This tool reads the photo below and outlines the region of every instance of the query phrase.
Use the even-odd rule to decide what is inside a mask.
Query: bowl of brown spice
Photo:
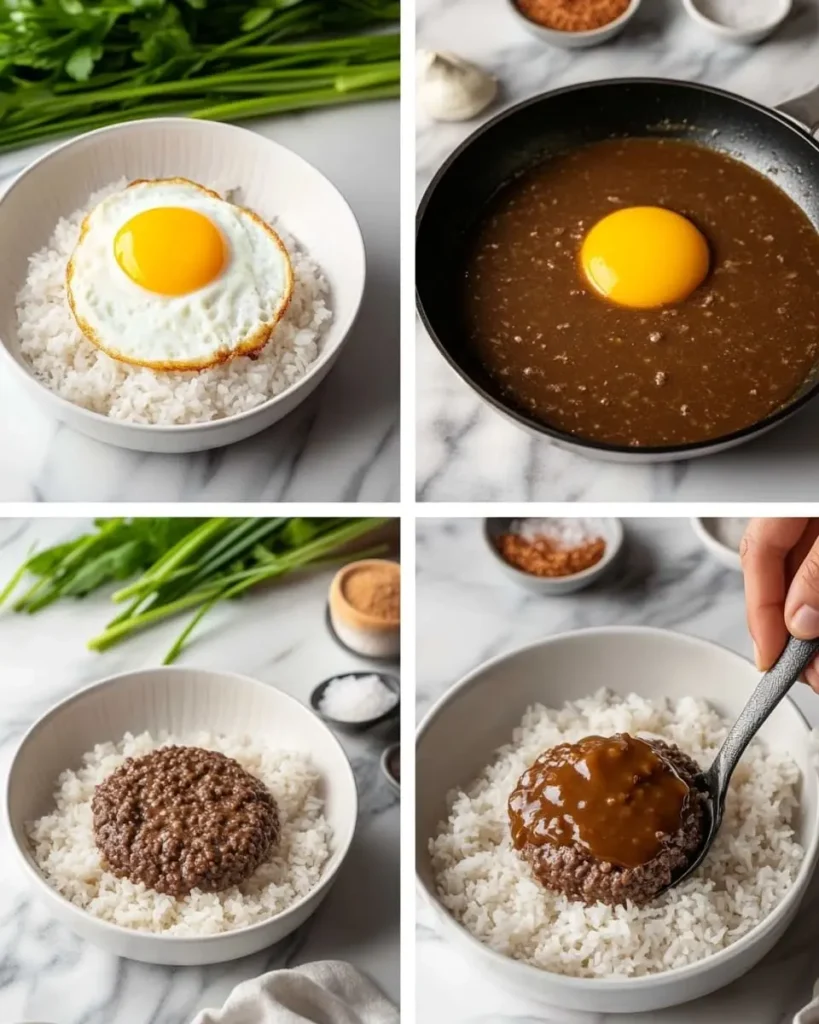
[[[397,660],[400,652],[400,568],[399,563],[385,559],[365,559],[346,564],[335,576],[330,586],[328,606],[330,623],[334,634],[342,645],[362,656],[380,660]]]
[[[639,8],[641,0],[507,0],[508,5],[523,27],[531,34],[549,44],[568,49],[590,47],[609,41],[621,32]]]
[[[575,592],[600,579],[612,566],[623,545],[624,535],[621,520],[614,518],[488,518],[484,520],[484,535],[488,546],[501,568],[512,581],[533,592],[545,595],[559,595]]]

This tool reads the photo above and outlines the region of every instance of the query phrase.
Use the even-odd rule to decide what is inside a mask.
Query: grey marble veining
[[[774,432],[734,451],[671,466],[635,467],[596,462],[563,451],[510,425],[482,403],[445,363],[419,323],[416,330],[417,451],[417,492],[422,501],[535,500],[597,501],[740,500],[808,500],[819,495],[819,449],[816,444],[819,410],[815,403]],[[678,0],[645,0],[626,32],[616,42],[590,50],[562,51],[530,38],[499,0],[417,0],[417,46],[452,50],[485,66],[500,79],[502,93],[499,102],[477,120],[464,124],[437,124],[420,115],[417,130],[417,192],[419,198],[442,161],[477,125],[507,105],[549,89],[593,79],[646,75],[706,82],[773,105],[819,86],[819,0],[796,0],[792,16],[777,34],[756,48],[743,48],[719,42],[689,19]]]
[[[97,442],[56,423],[25,395],[5,371],[0,374],[0,501],[390,501],[398,499],[399,457],[399,199],[399,102],[388,101],[285,116],[251,123],[252,128],[294,150],[328,176],[348,200],[361,226],[367,251],[368,281],[360,316],[338,362],[317,391],[279,424],[241,443],[209,452],[180,455],[154,455],[126,451]],[[0,157],[0,192],[23,167],[50,148],[46,145]]]
[[[399,996],[399,803],[379,771],[378,759],[388,738],[339,736],[354,766],[359,790],[360,816],[354,844],[331,892],[316,914],[288,939],[256,955],[230,963],[199,968],[164,968],[116,958],[79,938],[56,921],[32,893],[11,852],[5,834],[0,845],[0,1018],[3,1024],[32,1021],[54,1024],[187,1024],[202,1007],[219,1007],[236,984],[275,968],[325,958],[347,959],[371,976],[394,1000]],[[83,644],[113,616],[107,598],[95,596],[85,601],[57,605],[31,618],[0,609],[0,786],[4,787],[12,754],[23,732],[50,706],[90,682],[128,670],[158,665],[184,622],[184,617],[100,655],[87,652]],[[196,664],[238,672],[275,684],[305,702],[315,684],[336,673],[370,667],[335,644],[324,622],[324,605],[331,569],[290,581],[208,616],[179,664]],[[74,532],[83,525],[62,520],[0,521],[0,579],[5,583],[35,541],[42,547]]]
[[[488,658],[558,632],[590,626],[625,624],[664,627],[706,638],[751,656],[751,645],[745,625],[741,574],[724,568],[702,548],[687,519],[626,520],[627,555],[615,578],[579,594],[557,598],[534,597],[509,581],[485,549],[480,519],[419,520],[417,547],[417,712],[419,717],[460,677]],[[589,1014],[545,1009],[498,989],[487,981],[438,933],[434,916],[423,900],[418,902],[416,1001],[418,1024],[690,1024],[790,1024],[794,1013],[809,1001],[811,988],[819,973],[819,882],[816,878],[794,924],[770,954],[748,975],[709,997],[674,1008],[640,1015]],[[795,692],[796,701],[814,726],[819,726],[819,697],[802,685]]]

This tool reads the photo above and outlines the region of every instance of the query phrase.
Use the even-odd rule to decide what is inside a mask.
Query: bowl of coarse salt
[[[541,595],[560,595],[578,591],[597,581],[610,570],[623,545],[624,535],[621,520],[613,518],[488,518],[484,520],[484,539],[497,563],[509,579],[526,589]]]
[[[763,40],[782,24],[792,10],[792,0],[682,0],[684,8],[691,19],[721,39],[744,45],[752,45]]]
[[[327,722],[335,727],[349,732],[360,733],[398,718],[400,703],[400,683],[394,676],[370,671],[359,671],[336,675],[319,684],[313,691],[310,698],[311,706]]]

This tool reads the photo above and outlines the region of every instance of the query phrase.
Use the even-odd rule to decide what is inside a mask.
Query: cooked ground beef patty
[[[195,889],[206,892],[220,892],[247,879],[266,858],[279,833],[279,818],[275,801],[264,785],[234,760],[216,752],[193,747],[171,746],[128,760],[97,787],[92,802],[94,837],[106,866],[114,875],[181,899]]]
[[[560,844],[519,839],[516,845],[521,855],[530,865],[535,876],[544,887],[590,905],[598,901],[611,905],[624,904],[630,901],[638,906],[648,903],[686,866],[704,841],[705,819],[704,795],[694,786],[694,778],[701,771],[696,762],[674,745],[655,739],[642,741],[667,763],[690,789],[682,808],[679,829],[659,838],[659,850],[650,860],[636,866],[626,867],[596,857],[583,845],[575,841]],[[622,825],[624,832],[630,827],[625,820]],[[515,793],[522,792],[520,785]]]

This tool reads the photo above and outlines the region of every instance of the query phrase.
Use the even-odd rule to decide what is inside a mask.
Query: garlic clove
[[[442,121],[457,121],[470,119],[486,108],[496,98],[498,86],[495,78],[476,65],[452,53],[422,50],[417,53],[417,95],[419,107],[431,118]]]

